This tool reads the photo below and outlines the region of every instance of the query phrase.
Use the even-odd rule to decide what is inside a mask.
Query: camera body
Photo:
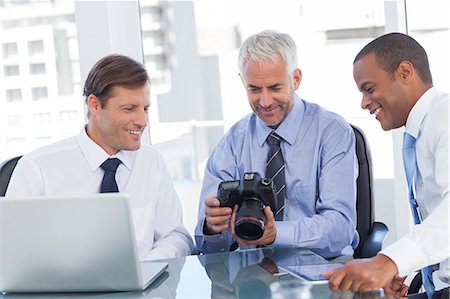
[[[238,237],[248,240],[256,240],[263,236],[266,219],[263,210],[265,206],[270,206],[273,213],[277,211],[277,200],[275,188],[272,180],[268,178],[261,178],[260,174],[256,172],[245,173],[240,180],[228,181],[224,181],[219,184],[217,196],[220,202],[220,206],[233,208],[236,203],[239,207],[236,215],[235,230]]]

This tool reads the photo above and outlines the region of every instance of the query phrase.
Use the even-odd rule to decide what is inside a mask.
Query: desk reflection
[[[169,263],[168,271],[160,277],[144,291],[138,292],[84,293],[9,294],[0,295],[0,299],[21,298],[32,298],[69,299],[80,298],[84,299],[93,298],[99,299],[120,298],[130,299],[139,298],[190,298],[201,299],[205,298],[250,299],[256,298],[261,299],[277,299],[284,298],[281,293],[273,293],[270,287],[288,281],[298,282],[300,280],[283,270],[293,265],[310,265],[323,263],[324,259],[307,250],[291,249],[281,249],[261,248],[257,249],[192,256],[163,260]],[[366,299],[395,298],[384,295],[382,291],[363,294],[354,294],[350,292],[331,292],[326,284],[319,285],[309,285],[307,289],[312,298],[329,299]],[[341,257],[331,262],[344,262],[351,257]],[[294,294],[288,288],[286,294]]]
[[[211,298],[217,299],[221,298],[242,299],[255,299],[308,298],[332,299],[363,298],[371,299],[384,298],[396,298],[389,296],[385,296],[382,290],[363,294],[354,294],[350,292],[331,292],[326,283],[314,284],[303,282],[284,270],[292,266],[323,265],[327,263],[344,263],[352,258],[348,256],[341,257],[328,261],[308,250],[300,249],[283,249],[262,248],[251,250],[212,254],[198,256],[199,261],[204,267],[207,274],[211,281]],[[278,283],[278,288],[272,288]]]

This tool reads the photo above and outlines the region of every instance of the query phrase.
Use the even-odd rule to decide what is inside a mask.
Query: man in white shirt
[[[416,139],[416,155],[417,167],[415,171],[415,198],[418,206],[419,224],[415,224],[411,232],[383,250],[376,256],[369,259],[352,261],[342,268],[326,273],[329,278],[329,286],[333,290],[367,291],[383,287],[386,291],[398,296],[404,296],[408,288],[403,282],[409,273],[434,264],[440,264],[435,278],[443,281],[447,286],[431,295],[433,291],[409,296],[409,298],[449,298],[448,284],[450,283],[449,210],[449,94],[438,92],[433,85],[426,52],[414,39],[402,33],[391,33],[380,37],[365,46],[355,58],[353,73],[356,84],[363,95],[361,106],[375,116],[384,130],[388,130],[405,126],[405,131]]]
[[[10,197],[69,195],[82,195],[99,193],[105,171],[100,166],[109,158],[118,158],[120,162],[115,174],[117,191],[127,193],[130,199],[137,243],[140,260],[151,260],[192,254],[193,242],[182,221],[182,207],[162,157],[150,146],[141,143],[141,137],[148,121],[148,111],[150,104],[150,83],[148,75],[144,67],[135,61],[123,55],[108,55],[97,62],[90,71],[86,80],[83,92],[88,110],[88,122],[78,135],[38,149],[22,157],[19,161],[11,178],[6,195]]]

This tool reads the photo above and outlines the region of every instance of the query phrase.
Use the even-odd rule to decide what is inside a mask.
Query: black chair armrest
[[[367,239],[363,246],[362,254],[361,258],[367,258],[375,256],[382,248],[382,245],[386,237],[389,230],[385,224],[381,222],[374,222],[371,230]]]
[[[419,293],[420,290],[422,286],[422,276],[420,271],[419,270],[412,280],[409,286],[407,294],[409,294],[407,295]]]

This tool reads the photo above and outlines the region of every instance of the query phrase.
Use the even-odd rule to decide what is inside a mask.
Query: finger
[[[337,271],[343,267],[339,267],[341,268],[336,268],[326,272],[322,273],[323,276],[328,279],[336,273],[339,272]]]
[[[408,276],[403,276],[405,277],[398,277],[396,280],[400,282],[404,285],[405,284],[403,284],[407,277]]]
[[[362,281],[354,280],[353,281],[352,279],[351,284],[349,288],[351,291],[355,293],[361,291],[360,289],[362,285]]]
[[[229,224],[228,223],[214,224],[208,224],[207,222],[207,227],[210,234],[217,234],[222,232],[229,228]]]
[[[264,209],[264,213],[267,220],[268,221],[273,221],[274,223],[275,219],[274,215],[270,207],[268,206],[267,205]]]
[[[232,212],[231,208],[227,207],[219,208],[221,207],[209,207],[205,208],[205,216],[208,217],[215,217],[224,216],[228,217],[228,221],[231,217]]]
[[[329,288],[333,291],[335,291],[339,289],[342,281],[344,278],[346,274],[346,273],[342,268],[340,269],[334,269],[337,271],[332,270],[327,272],[333,272],[331,276],[329,276]]]
[[[339,285],[339,289],[343,291],[349,291],[354,281],[348,273],[347,272],[341,281],[341,283]]]
[[[206,199],[205,200],[205,204],[206,206],[215,207],[219,207],[220,205],[220,201],[216,198],[218,197],[210,197]]]
[[[206,221],[207,224],[214,225],[222,224],[230,222],[230,215],[224,216],[209,216],[209,215],[205,217]]]
[[[385,292],[385,293],[398,297],[402,297],[406,295],[409,287],[406,285],[404,284],[402,284],[398,286],[387,286],[383,288]]]
[[[236,204],[233,209],[232,216],[231,214],[230,227],[230,231],[233,237],[237,240],[236,236],[235,235],[235,225],[236,215],[238,208],[238,207]]]

